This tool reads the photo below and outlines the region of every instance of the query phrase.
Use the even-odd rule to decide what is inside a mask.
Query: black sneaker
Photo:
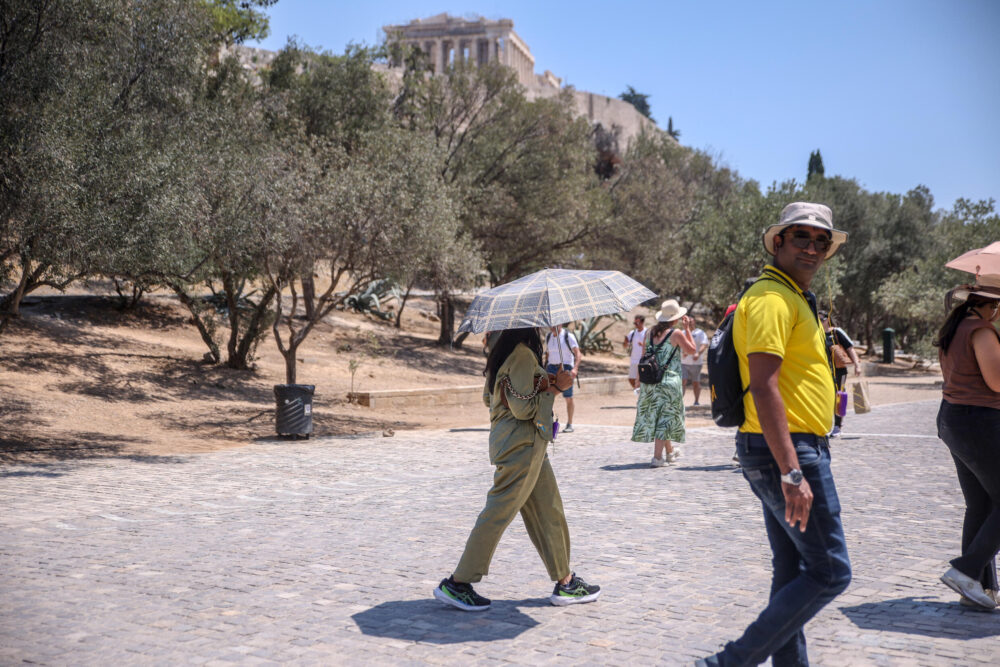
[[[443,581],[434,591],[434,598],[465,611],[484,611],[490,608],[491,602],[490,600],[477,594],[469,583],[457,583],[451,576]]]
[[[553,605],[560,606],[565,606],[574,604],[591,602],[597,599],[600,594],[600,587],[595,585],[588,585],[584,580],[573,573],[570,581],[565,586],[556,581],[553,593],[550,597],[550,601]]]

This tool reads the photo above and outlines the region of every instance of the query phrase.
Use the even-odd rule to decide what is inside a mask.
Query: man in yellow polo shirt
[[[831,431],[835,391],[826,350],[824,330],[818,319],[815,297],[808,290],[813,277],[823,263],[846,240],[847,234],[833,228],[831,209],[821,204],[798,202],[784,207],[779,221],[763,233],[764,246],[774,259],[738,302],[733,327],[733,343],[739,359],[741,376],[750,389],[744,397],[745,420],[737,435],[737,452],[744,476],[762,505],[767,533],[773,555],[773,577],[768,605],[738,640],[727,643],[721,652],[698,662],[707,665],[757,665],[771,657],[774,665],[808,665],[803,625],[849,585],[851,572],[840,516],[840,506],[831,472],[827,434]]]

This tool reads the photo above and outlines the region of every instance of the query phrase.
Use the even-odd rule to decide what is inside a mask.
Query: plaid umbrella
[[[656,297],[655,293],[618,271],[545,269],[476,295],[458,330],[476,333],[515,328],[548,327],[595,316],[626,311],[643,302]]]

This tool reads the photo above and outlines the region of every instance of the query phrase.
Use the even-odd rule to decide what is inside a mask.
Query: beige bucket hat
[[[833,228],[833,216],[830,208],[822,204],[806,202],[795,202],[785,206],[780,215],[779,222],[768,227],[763,234],[763,243],[767,252],[773,256],[775,254],[774,237],[786,228],[793,225],[804,225],[823,229],[831,234],[832,244],[825,257],[829,258],[833,256],[842,244],[847,241],[848,233]]]
[[[687,308],[681,307],[676,299],[669,299],[661,302],[661,309],[656,314],[656,320],[659,322],[670,322],[679,319],[687,313]]]
[[[967,301],[971,295],[981,296],[988,299],[1000,301],[1000,279],[991,277],[983,277],[974,283],[961,285],[955,287],[947,292],[945,300],[946,310],[950,310],[954,305]]]

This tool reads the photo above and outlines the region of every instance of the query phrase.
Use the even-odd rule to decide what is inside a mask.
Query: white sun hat
[[[763,234],[763,241],[766,251],[773,256],[775,254],[774,237],[786,228],[793,225],[802,225],[814,227],[825,230],[831,234],[832,244],[825,257],[829,258],[833,256],[842,244],[847,240],[848,234],[843,231],[834,229],[832,224],[833,216],[830,208],[822,204],[803,202],[795,202],[785,206],[780,215],[779,222],[768,227]]]

